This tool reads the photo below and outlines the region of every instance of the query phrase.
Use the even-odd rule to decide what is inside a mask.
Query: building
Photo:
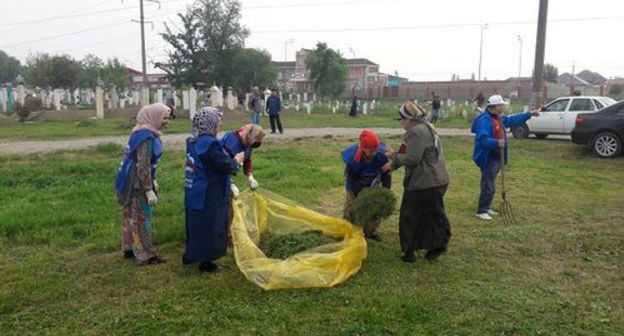
[[[159,88],[170,88],[170,84],[167,78],[167,74],[147,74],[147,80],[150,87],[154,89]],[[130,88],[139,90],[142,86],[143,81],[142,72],[136,70],[128,67],[125,67],[125,74],[129,77],[130,83]]]

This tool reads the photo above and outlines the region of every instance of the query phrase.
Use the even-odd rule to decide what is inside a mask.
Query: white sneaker
[[[489,209],[487,213],[488,214],[491,216],[495,216],[500,214],[499,213],[491,209]]]
[[[488,220],[492,220],[492,216],[491,218],[490,214],[486,213],[482,213],[480,214],[476,214],[477,217],[483,220],[490,221]]]

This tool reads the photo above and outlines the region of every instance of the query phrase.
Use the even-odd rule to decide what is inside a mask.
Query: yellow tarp
[[[234,203],[234,217],[231,229],[235,257],[238,267],[248,280],[266,290],[293,288],[331,287],[341,283],[358,272],[367,254],[367,247],[362,230],[343,219],[323,215],[298,205],[282,197],[266,191],[258,191],[253,193],[245,192]],[[258,246],[261,234],[268,231],[277,234],[299,233],[311,230],[316,230],[327,236],[341,241],[301,252],[284,260],[267,258]]]

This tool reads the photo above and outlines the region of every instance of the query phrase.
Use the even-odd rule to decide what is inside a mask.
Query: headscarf
[[[358,162],[360,161],[363,155],[363,149],[369,149],[378,150],[380,141],[378,136],[372,131],[368,130],[364,130],[360,135],[360,140],[358,149],[355,155],[355,161]]]
[[[162,126],[162,121],[164,117],[170,113],[171,109],[167,105],[160,103],[156,103],[142,107],[138,113],[136,118],[137,122],[132,132],[145,129],[150,130],[159,136],[162,135],[160,129]]]
[[[201,136],[205,134],[215,135],[222,117],[222,113],[219,109],[211,107],[202,107],[194,116],[192,124],[192,129],[191,133],[192,137],[191,141],[194,142]]]
[[[238,132],[240,138],[244,140],[246,146],[250,147],[259,142],[261,142],[265,135],[265,131],[261,126],[254,124],[247,124],[242,127]]]
[[[440,154],[442,153],[442,148],[439,136],[433,124],[429,120],[429,115],[426,110],[417,104],[410,101],[405,104],[400,108],[399,113],[401,119],[407,119],[412,120],[418,123],[424,123],[429,128],[434,139],[434,144]]]

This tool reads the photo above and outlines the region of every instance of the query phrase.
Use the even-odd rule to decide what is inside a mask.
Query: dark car
[[[585,114],[579,114],[576,119],[575,123],[576,125],[571,134],[573,143],[585,145],[600,157],[607,158],[615,157],[622,153],[622,146],[624,142],[624,100],[615,104],[605,108],[595,113]]]

